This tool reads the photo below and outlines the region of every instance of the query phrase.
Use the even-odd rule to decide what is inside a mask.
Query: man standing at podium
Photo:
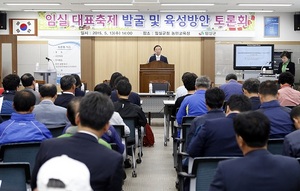
[[[156,45],[155,47],[154,45],[154,53],[155,51],[154,55],[149,58],[149,63],[153,61],[160,61],[164,62],[168,64],[168,62],[167,57],[166,57],[162,55],[161,56],[162,47],[160,45]]]

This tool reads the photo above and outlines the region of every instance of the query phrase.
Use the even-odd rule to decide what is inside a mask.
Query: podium
[[[37,80],[42,80],[46,82],[44,83],[57,84],[57,72],[54,70],[44,70],[42,71],[34,71],[34,78]]]
[[[167,64],[163,62],[159,61],[154,61],[147,64],[140,64],[140,69],[139,73],[140,75],[140,79],[139,92],[144,93],[148,93],[149,91],[149,83],[152,82],[161,82],[168,81],[170,85],[170,91],[174,91],[174,65],[172,64]]]

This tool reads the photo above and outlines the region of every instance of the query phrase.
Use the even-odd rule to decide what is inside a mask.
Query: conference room
[[[78,74],[86,86],[86,91],[92,91],[97,84],[108,81],[114,72],[119,72],[128,78],[132,87],[132,91],[138,93],[141,99],[141,106],[154,133],[155,139],[154,147],[143,147],[142,163],[137,165],[137,177],[132,177],[131,169],[126,169],[127,178],[124,183],[123,190],[176,190],[177,172],[174,168],[174,151],[172,124],[170,110],[176,100],[176,89],[183,85],[181,77],[186,72],[192,72],[200,76],[208,76],[214,87],[218,87],[225,83],[226,76],[231,73],[236,74],[237,80],[242,83],[249,78],[257,78],[262,82],[268,80],[277,81],[279,75],[278,70],[282,52],[286,51],[290,53],[290,62],[295,63],[295,71],[294,80],[295,90],[300,86],[300,1],[292,0],[287,2],[276,0],[271,2],[254,0],[246,3],[238,0],[228,1],[217,0],[213,1],[147,0],[114,0],[108,1],[60,0],[53,2],[37,0],[23,1],[16,1],[0,0],[0,74],[1,80],[9,74],[17,74],[21,76],[26,73],[31,73],[39,82],[56,84],[60,92],[59,83],[62,76],[73,74]],[[155,83],[168,84],[161,89],[153,90]],[[161,54],[157,56],[156,44]],[[167,60],[159,61],[164,56]]]

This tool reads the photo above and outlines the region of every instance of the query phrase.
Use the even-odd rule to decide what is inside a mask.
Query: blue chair
[[[11,118],[11,114],[0,114],[0,119],[2,119],[2,121],[6,121],[10,119]]]
[[[235,158],[239,158],[237,157],[197,157],[193,159],[191,158],[190,157],[189,164],[189,169],[191,169],[192,170],[188,173],[184,172],[180,172],[178,173],[179,181],[179,190],[182,191],[184,190],[184,178],[186,178],[190,179],[190,191],[206,191],[208,190],[211,183],[215,174],[216,169],[219,162],[219,161],[231,159]]]
[[[117,132],[120,136],[122,138],[124,138],[125,134],[124,125],[113,125],[113,126]]]
[[[27,184],[29,184],[31,178],[30,167],[29,163],[0,163],[0,178],[1,182],[0,186],[0,190],[7,191],[27,191]]]
[[[42,143],[38,142],[25,142],[23,143],[15,143],[2,145],[0,151],[0,157],[2,160],[2,162],[28,162],[30,165],[30,172],[32,172],[33,168],[34,168],[36,156],[38,151],[39,151],[40,145]]]
[[[267,147],[268,151],[272,153],[273,154],[275,154],[282,155],[283,151],[283,143],[284,139],[282,138],[275,138],[277,139],[273,138],[275,139],[269,139],[268,142]]]
[[[186,150],[186,145],[187,135],[188,135],[192,120],[197,116],[185,116],[182,118],[182,122],[181,126],[176,127],[177,132],[179,129],[181,133],[179,134],[182,134],[182,138],[175,138],[175,143],[173,144],[174,162],[174,166],[177,170],[178,166],[178,162],[182,163],[180,162],[182,161],[178,161],[178,153],[185,152]]]
[[[137,174],[135,170],[136,168],[136,162],[139,163],[141,163],[142,151],[142,147],[141,149],[142,144],[140,140],[140,135],[138,135],[139,137],[139,143],[138,141],[139,150],[138,159],[135,159],[135,154],[136,138],[135,140],[136,134],[136,128],[138,129],[138,133],[140,133],[140,127],[138,127],[137,122],[137,118],[133,117],[125,117],[127,118],[123,118],[124,123],[130,128],[130,133],[128,137],[125,137],[126,147],[127,148],[126,153],[130,153],[131,154],[127,154],[132,156],[132,167],[133,171],[132,173],[132,177],[137,177]]]
[[[170,83],[166,81],[152,81],[151,84],[152,82],[153,93],[159,93],[159,92],[163,93],[167,93],[169,91]]]
[[[66,126],[64,125],[65,126],[60,126],[52,128],[49,128],[49,130],[51,133],[53,137],[54,138],[59,136],[63,134],[63,131]]]

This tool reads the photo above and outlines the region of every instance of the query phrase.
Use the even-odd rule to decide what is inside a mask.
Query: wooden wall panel
[[[128,77],[132,85],[134,91],[138,91],[137,74],[138,76],[137,47],[137,38],[109,37],[100,37],[95,39],[95,83],[101,83],[105,79],[109,80],[112,73],[117,71]]]
[[[202,71],[201,75],[205,75],[209,76],[211,81],[214,82],[215,82],[215,38],[202,38],[201,41],[202,41],[201,46],[202,44],[202,50],[201,55],[202,53],[202,59],[201,63],[202,63],[201,67],[201,71]]]
[[[156,37],[95,37],[95,83],[98,83],[110,78],[111,74],[116,71],[120,72],[129,78],[131,82],[134,92],[139,90],[139,64],[145,64],[153,53],[153,47],[157,44],[161,45],[163,49],[162,54],[168,57],[169,64],[175,64],[175,89],[182,84],[181,79],[182,74],[187,71],[193,72],[200,76],[203,73],[201,65],[205,59],[200,55],[208,55],[214,58],[214,51],[207,53],[206,48],[203,50],[203,41],[199,38],[186,38],[176,37],[172,38]],[[210,51],[210,47],[207,51]]]
[[[95,64],[94,60],[95,62],[94,56],[95,58],[95,46],[94,37],[82,37],[81,40],[81,80],[87,83],[87,89],[92,90],[93,90],[95,83]]]

